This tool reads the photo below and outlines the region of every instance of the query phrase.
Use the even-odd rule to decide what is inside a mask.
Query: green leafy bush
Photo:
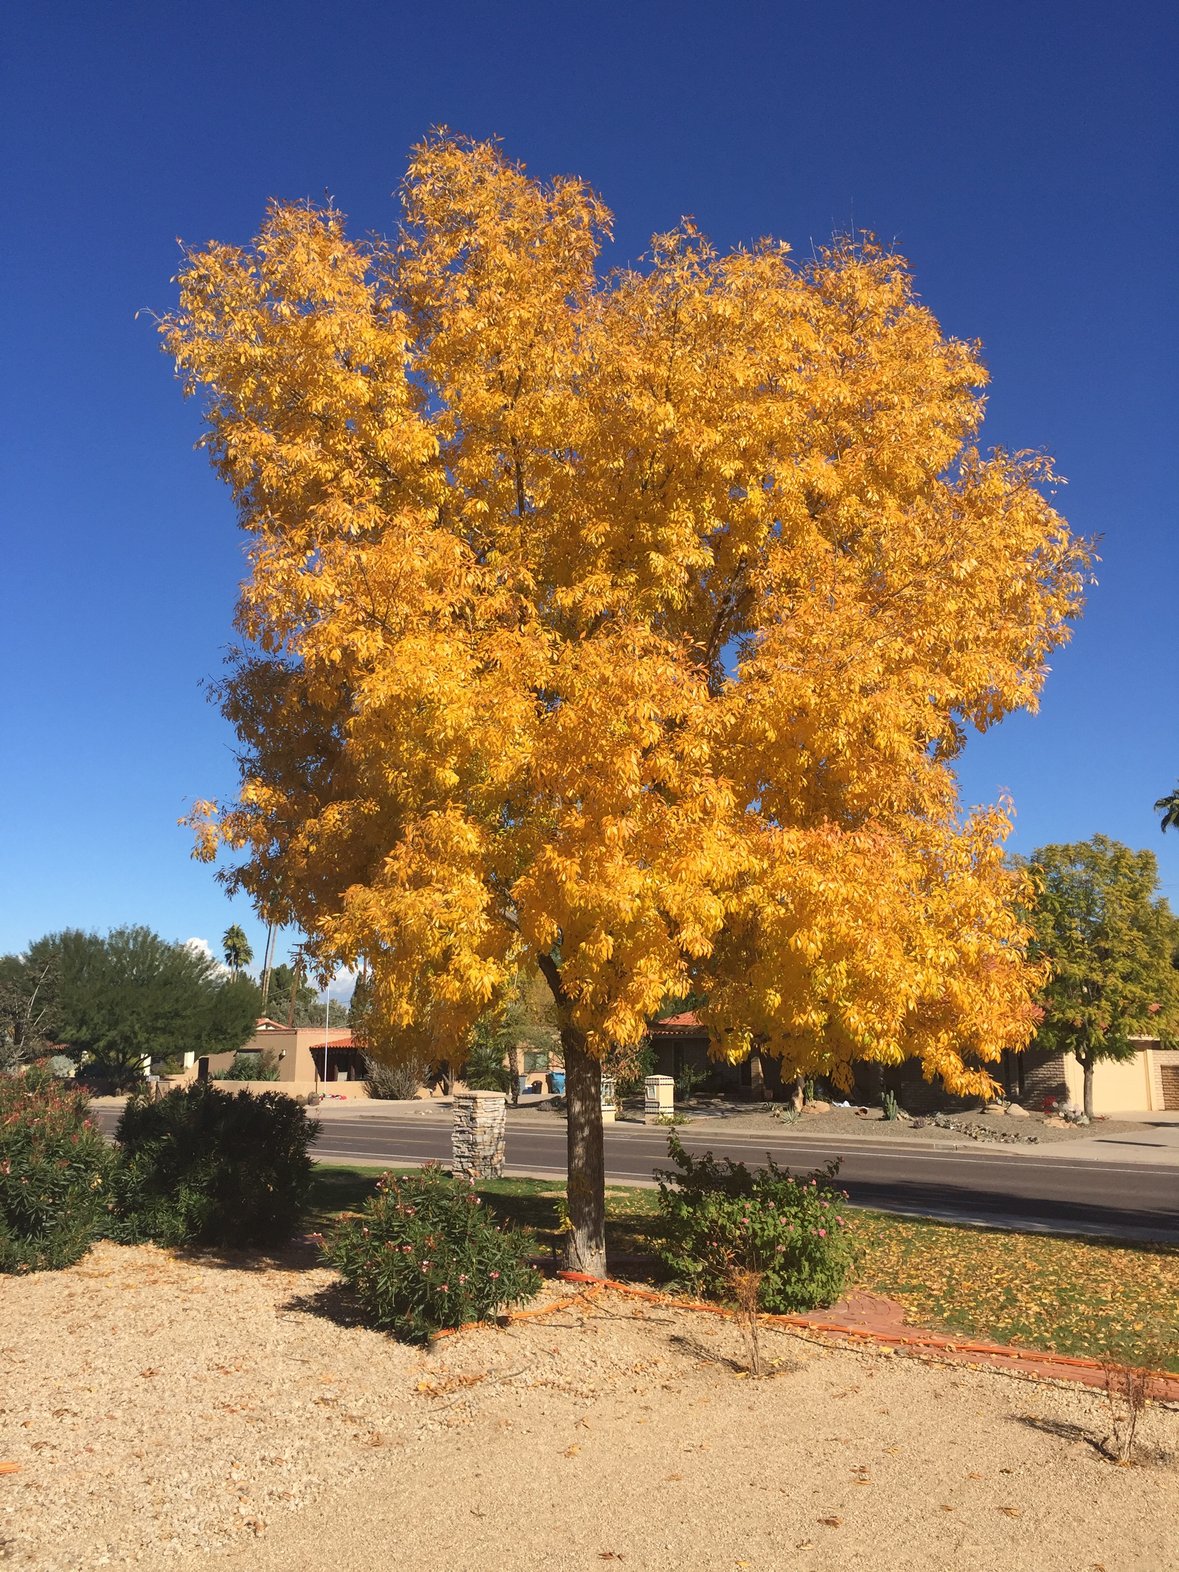
[[[423,1341],[438,1330],[484,1319],[501,1308],[527,1301],[539,1288],[539,1276],[527,1261],[530,1243],[528,1235],[498,1227],[470,1186],[445,1174],[437,1164],[428,1164],[413,1176],[384,1175],[362,1212],[341,1220],[325,1247],[325,1255],[356,1295],[372,1323],[410,1341]]]
[[[752,1171],[742,1163],[689,1154],[675,1134],[669,1136],[669,1152],[676,1169],[659,1172],[659,1203],[666,1227],[663,1258],[676,1279],[702,1298],[730,1301],[735,1273],[760,1273],[759,1309],[775,1313],[795,1313],[834,1302],[842,1293],[852,1261],[852,1247],[843,1210],[847,1195],[833,1186],[839,1162],[814,1174],[796,1178],[769,1159],[766,1168]]]
[[[174,1090],[156,1101],[141,1097],[129,1101],[116,1131],[121,1150],[117,1175],[117,1237],[127,1242],[153,1240],[165,1245],[272,1246],[285,1242],[298,1230],[305,1216],[311,1177],[310,1149],[319,1125],[306,1119],[303,1108],[281,1093],[228,1092],[205,1082]]]
[[[219,1081],[276,1081],[280,1078],[277,1058],[271,1050],[236,1052],[233,1064],[226,1069],[212,1073],[211,1079]]]
[[[460,1078],[469,1089],[495,1091],[508,1093],[512,1083],[512,1075],[504,1060],[504,1049],[498,1038],[477,1028],[472,1037]]]
[[[79,1260],[104,1229],[110,1195],[111,1149],[87,1118],[88,1102],[84,1093],[65,1089],[54,1074],[33,1066],[22,1075],[0,1076],[0,1272],[23,1272],[66,1267]]]

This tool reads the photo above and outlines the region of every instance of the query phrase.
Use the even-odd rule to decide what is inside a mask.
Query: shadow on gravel
[[[298,1312],[313,1315],[342,1328],[350,1329],[369,1325],[353,1295],[341,1283],[336,1282],[312,1292],[295,1295],[280,1306],[282,1312]]]
[[[290,1272],[305,1272],[320,1268],[324,1265],[317,1241],[307,1239],[297,1239],[284,1246],[267,1249],[243,1249],[239,1250],[192,1247],[180,1248],[173,1251],[177,1258],[200,1266],[231,1271],[252,1272],[275,1270]]]
[[[1027,1428],[1074,1443],[1084,1443],[1104,1457],[1108,1456],[1105,1439],[1093,1431],[1077,1423],[1053,1420],[1031,1415],[1015,1415],[1016,1422]]]
[[[1016,1421],[1028,1428],[1072,1442],[1085,1444],[1105,1460],[1118,1466],[1128,1465],[1112,1444],[1110,1436],[1074,1423],[1055,1421],[1031,1415],[1015,1415]],[[1171,1449],[1136,1441],[1132,1449],[1132,1461],[1135,1466],[1148,1466],[1160,1468],[1172,1468],[1177,1460],[1177,1454]]]

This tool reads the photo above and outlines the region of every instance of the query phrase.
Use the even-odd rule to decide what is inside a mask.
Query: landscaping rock
[[[802,1111],[805,1114],[825,1114],[830,1112],[831,1106],[829,1102],[822,1100],[812,1100],[804,1104]]]
[[[1012,1103],[1007,1107],[1006,1111],[1007,1117],[1020,1118],[1026,1118],[1030,1116],[1027,1110],[1016,1104]]]

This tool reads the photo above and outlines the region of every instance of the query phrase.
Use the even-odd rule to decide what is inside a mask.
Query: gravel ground
[[[1095,1449],[1109,1425],[1105,1397],[1080,1389],[825,1345],[793,1334],[763,1330],[763,1349],[779,1373],[759,1382],[737,1374],[745,1357],[740,1330],[720,1318],[652,1308],[612,1294],[588,1304],[554,1287],[563,1304],[550,1318],[465,1333],[422,1352],[355,1325],[332,1277],[307,1255],[259,1268],[101,1244],[75,1269],[2,1282],[0,1457],[21,1466],[0,1479],[0,1563],[64,1572],[111,1566],[286,1572],[585,1569],[611,1564],[650,1569],[953,1572],[1038,1568],[1090,1572],[1168,1572],[1179,1567],[1179,1413],[1154,1408],[1144,1416],[1140,1465],[1118,1468]]]

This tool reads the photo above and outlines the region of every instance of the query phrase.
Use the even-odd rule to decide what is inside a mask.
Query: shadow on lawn
[[[280,1247],[247,1249],[193,1247],[176,1252],[183,1258],[205,1266],[246,1272],[273,1269],[303,1273],[325,1265],[314,1235],[327,1233],[340,1214],[360,1211],[374,1192],[381,1171],[319,1165],[313,1173],[307,1216],[308,1235]],[[540,1181],[508,1179],[483,1183],[475,1187],[491,1215],[533,1235],[536,1261],[552,1271],[562,1264],[564,1235],[560,1224],[564,1189]],[[632,1279],[652,1282],[663,1275],[657,1257],[662,1229],[658,1215],[626,1210],[608,1216],[606,1229],[608,1257],[618,1273]]]

